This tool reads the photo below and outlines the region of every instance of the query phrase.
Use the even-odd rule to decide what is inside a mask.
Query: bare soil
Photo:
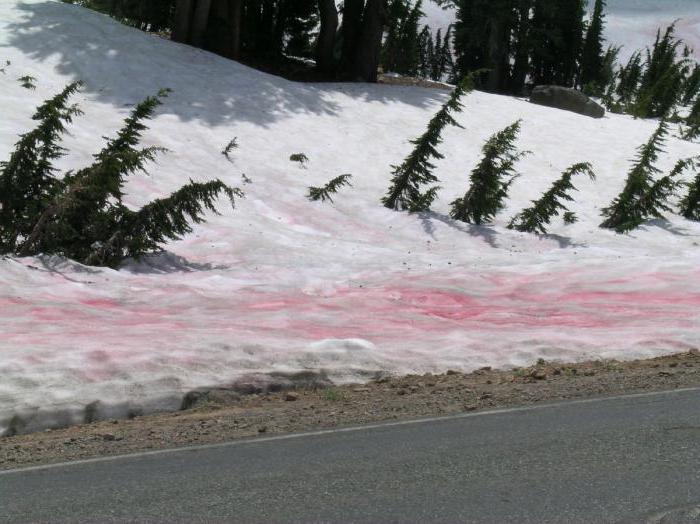
[[[127,421],[109,421],[0,439],[0,470],[42,464],[209,443],[215,443],[258,436],[355,425],[384,421],[463,413],[471,411],[530,405],[534,403],[700,386],[700,352],[694,351],[655,359],[624,362],[606,360],[572,364],[540,362],[531,367],[499,372],[486,368],[467,375],[451,371],[446,374],[398,377],[381,377],[370,383],[326,388],[317,387],[243,396],[233,391],[221,390],[199,393],[189,403],[193,407],[179,412],[137,418]]]

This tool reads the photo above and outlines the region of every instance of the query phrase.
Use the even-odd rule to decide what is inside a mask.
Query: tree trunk
[[[378,69],[380,61],[382,40],[383,36],[386,17],[385,0],[368,0],[364,12],[361,35],[359,42],[358,41],[353,71],[353,80],[357,81],[376,82],[378,77]]]
[[[320,13],[320,31],[317,42],[316,49],[316,55],[317,67],[321,72],[330,75],[334,74],[334,51],[339,20],[338,13],[334,0],[318,0],[318,4]]]
[[[176,2],[171,40],[178,42],[185,43],[190,43],[190,35],[194,0],[177,0]]]
[[[193,18],[191,34],[191,44],[196,47],[203,48],[205,41],[205,37],[210,15],[212,0],[197,0]]]
[[[341,34],[343,40],[342,45],[342,52],[339,69],[339,76],[343,79],[352,79],[355,61],[361,31],[364,5],[364,0],[345,0],[344,4]]]
[[[235,60],[240,59],[241,53],[241,40],[242,18],[242,0],[229,0],[229,18],[231,26],[230,51],[230,57]]]

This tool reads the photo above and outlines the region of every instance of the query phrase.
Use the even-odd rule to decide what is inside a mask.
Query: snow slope
[[[170,148],[147,177],[133,177],[128,186],[130,204],[138,205],[172,191],[191,178],[202,181],[218,176],[248,193],[233,212],[221,204],[222,212],[160,256],[116,270],[87,268],[59,258],[0,259],[0,433],[71,423],[90,417],[126,416],[129,412],[177,408],[182,393],[197,386],[229,383],[244,374],[324,369],[335,381],[359,380],[378,370],[401,373],[523,365],[541,357],[549,359],[630,358],[674,352],[700,346],[700,225],[674,216],[623,237],[598,228],[600,210],[622,189],[630,158],[656,125],[618,115],[595,120],[506,97],[475,93],[466,98],[466,111],[458,118],[465,128],[448,130],[437,170],[443,188],[433,214],[416,216],[388,211],[378,204],[387,187],[391,164],[399,162],[410,150],[408,139],[420,134],[447,93],[419,88],[332,84],[293,84],[212,55],[128,29],[98,14],[51,0],[0,1],[0,61],[12,61],[0,81],[0,158],[6,158],[18,134],[30,129],[33,107],[72,80],[85,79],[88,87],[77,99],[86,114],[73,125],[65,143],[71,154],[60,162],[65,168],[83,166],[129,111],[129,106],[165,86],[175,90],[147,132],[146,143]],[[484,139],[519,118],[524,119],[520,147],[533,151],[520,165],[522,176],[514,185],[508,207],[493,226],[474,227],[448,219],[449,202],[462,195]],[[599,181],[580,180],[575,210],[582,220],[574,226],[556,225],[547,238],[510,232],[503,226],[575,161],[593,161]],[[352,173],[354,186],[343,190],[333,205],[306,201],[306,186],[319,185],[342,173]],[[700,153],[700,145],[671,139],[661,164],[666,170],[679,158]],[[219,152],[234,135],[242,144],[232,165]],[[36,92],[21,89],[16,78],[29,74],[39,78]],[[289,154],[303,152],[311,159],[307,170],[290,162]],[[254,181],[242,185],[241,172]]]

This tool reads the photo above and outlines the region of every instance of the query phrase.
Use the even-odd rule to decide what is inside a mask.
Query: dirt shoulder
[[[382,377],[371,383],[320,389],[308,389],[242,396],[232,391],[216,390],[201,394],[193,400],[191,409],[173,413],[138,418],[127,421],[109,421],[33,434],[0,439],[0,470],[143,451],[226,441],[257,436],[354,425],[383,421],[455,414],[471,411],[530,405],[534,403],[608,395],[667,390],[700,386],[700,352],[693,351],[668,357],[627,362],[599,361],[566,365],[541,361],[532,367],[506,371],[496,371],[486,368],[470,374],[451,372],[447,374],[399,377]]]

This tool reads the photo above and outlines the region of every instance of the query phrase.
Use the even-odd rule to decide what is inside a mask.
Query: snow
[[[443,187],[432,214],[418,216],[388,211],[378,202],[387,189],[391,164],[400,162],[448,93],[443,91],[381,85],[294,84],[204,52],[149,36],[72,5],[42,0],[0,1],[0,61],[12,61],[0,81],[0,158],[6,158],[19,134],[30,128],[33,108],[73,79],[85,79],[88,87],[77,99],[85,113],[71,128],[64,168],[83,166],[121,122],[131,105],[165,86],[175,90],[146,133],[145,143],[169,148],[147,176],[136,176],[128,183],[128,204],[136,206],[172,191],[191,178],[202,181],[217,177],[246,190],[234,211],[221,202],[221,212],[162,254],[116,270],[89,268],[55,257],[0,259],[0,435],[12,425],[23,431],[83,421],[86,411],[104,418],[178,407],[182,393],[196,387],[228,384],[245,374],[323,369],[336,382],[365,379],[376,371],[406,373],[523,365],[538,359],[637,358],[674,352],[700,346],[700,225],[673,215],[623,237],[598,228],[600,210],[622,189],[630,159],[655,128],[655,123],[612,114],[600,121],[482,92],[469,95],[459,120],[465,129],[448,130],[436,172]],[[520,148],[534,152],[519,164],[522,177],[514,184],[508,206],[493,226],[475,227],[448,219],[449,202],[463,195],[484,139],[522,117]],[[599,179],[595,183],[582,176],[573,209],[582,220],[573,226],[555,225],[546,238],[507,231],[507,221],[546,189],[569,164],[591,160]],[[353,173],[353,188],[342,188],[333,205],[307,201],[306,191],[344,173]],[[700,145],[672,138],[659,165],[669,170],[678,158],[700,154]],[[220,152],[236,135],[241,146],[230,164]],[[39,78],[36,92],[21,88],[16,78],[29,74]],[[303,152],[311,159],[306,170],[289,161],[290,154]],[[253,184],[242,183],[243,172]]]

